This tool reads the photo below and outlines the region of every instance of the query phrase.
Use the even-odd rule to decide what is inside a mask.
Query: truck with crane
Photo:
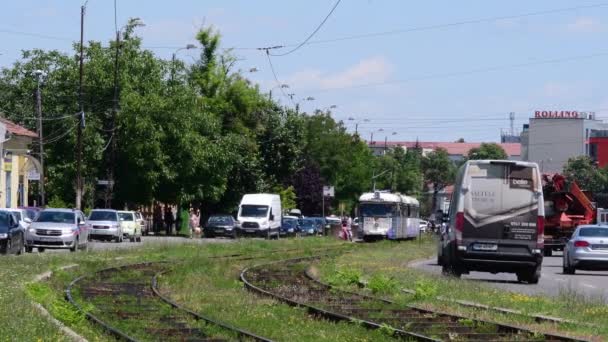
[[[551,256],[554,251],[561,251],[570,238],[572,234],[579,225],[602,223],[602,217],[607,218],[603,209],[597,209],[591,198],[591,194],[583,191],[576,181],[568,181],[562,174],[543,174],[543,193],[545,201],[544,247],[544,256]]]

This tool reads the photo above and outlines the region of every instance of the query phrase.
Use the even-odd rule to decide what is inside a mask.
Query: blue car
[[[323,228],[324,227],[320,226],[317,220],[313,218],[305,218],[300,221],[300,231],[301,235],[316,235],[321,233]]]
[[[284,236],[295,235],[299,232],[299,228],[298,219],[296,218],[291,218],[287,217],[282,219],[282,222],[280,231],[280,235]]]

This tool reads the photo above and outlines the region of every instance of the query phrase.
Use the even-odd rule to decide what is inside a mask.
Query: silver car
[[[608,270],[608,226],[592,225],[578,227],[575,231],[565,247],[563,255],[563,274],[574,274],[576,269],[587,270]]]
[[[70,249],[73,253],[79,249],[87,249],[90,226],[87,223],[82,212],[78,210],[70,209],[44,209],[38,216],[27,231],[26,236],[26,252],[31,253],[33,248],[37,248],[40,253],[47,249]]]
[[[110,209],[96,209],[91,211],[88,221],[92,226],[91,235],[91,239],[108,240],[118,242],[123,242],[123,230],[118,217],[118,211]]]

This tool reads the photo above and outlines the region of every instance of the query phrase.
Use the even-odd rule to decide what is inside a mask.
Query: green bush
[[[70,208],[70,206],[60,198],[57,196],[53,196],[47,204],[47,207],[54,208]]]

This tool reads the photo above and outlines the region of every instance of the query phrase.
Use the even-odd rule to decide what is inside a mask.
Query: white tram
[[[409,239],[418,237],[420,231],[419,206],[419,202],[415,198],[396,193],[376,191],[372,193],[365,193],[359,197],[359,225],[360,237],[367,241],[377,238],[400,239]]]

